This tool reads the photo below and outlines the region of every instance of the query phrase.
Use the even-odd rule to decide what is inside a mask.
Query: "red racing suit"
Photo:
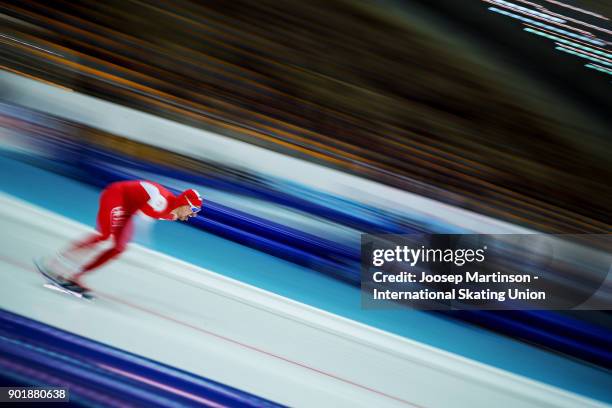
[[[78,282],[86,273],[104,264],[117,256],[124,251],[127,244],[131,239],[133,231],[133,224],[132,217],[139,211],[152,218],[164,220],[175,220],[176,216],[169,212],[174,209],[176,197],[161,185],[151,181],[136,180],[116,182],[111,184],[101,193],[97,218],[97,228],[99,233],[88,237],[84,240],[73,245],[67,252],[74,252],[91,247],[100,242],[112,237],[114,241],[113,247],[104,252],[81,268],[79,272],[71,278]]]

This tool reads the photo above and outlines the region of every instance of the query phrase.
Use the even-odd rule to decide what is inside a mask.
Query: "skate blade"
[[[53,284],[44,284],[43,286],[46,288],[54,290],[62,293],[69,294],[70,294],[77,297],[81,297],[81,295],[74,293],[68,290],[63,289]]]
[[[43,284],[44,287],[58,292],[71,295],[78,298],[87,300],[91,300],[94,298],[90,295],[85,295],[70,291],[71,290],[64,289],[54,284],[48,283],[47,284]]]

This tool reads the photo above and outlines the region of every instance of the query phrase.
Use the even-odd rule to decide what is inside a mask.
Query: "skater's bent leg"
[[[71,280],[78,282],[82,280],[83,276],[95,269],[103,265],[114,258],[120,254],[124,251],[125,247],[116,246],[109,249],[101,254],[96,258],[82,268],[80,272],[72,276]]]
[[[64,254],[73,253],[93,246],[99,243],[108,239],[110,234],[105,235],[100,233],[96,233],[89,236],[82,241],[78,241],[65,251],[64,250]]]
[[[97,226],[98,232],[89,236],[82,241],[78,241],[71,246],[68,250],[64,251],[65,255],[85,249],[90,248],[99,243],[106,240],[114,233],[113,228],[121,229],[124,223],[122,219],[117,219],[118,212],[117,209],[121,209],[121,199],[118,197],[105,190],[100,197],[100,202],[97,217]]]
[[[80,281],[84,275],[101,266],[116,257],[124,251],[128,242],[131,238],[133,231],[133,224],[131,220],[128,220],[117,232],[114,236],[115,240],[115,245],[111,248],[100,255],[82,268],[77,274],[73,275],[72,280],[80,284]]]
[[[59,273],[63,275],[68,275],[78,268],[78,264],[82,262],[80,260],[83,252],[94,249],[98,243],[105,241],[110,237],[110,234],[104,235],[99,233],[95,233],[86,237],[86,238],[80,241],[77,241],[68,248],[58,252],[57,256],[52,259],[51,263],[53,268],[59,271],[65,271]]]
[[[124,227],[125,221],[123,217],[122,201],[122,197],[109,190],[104,190],[100,197],[100,203],[97,218],[97,228],[99,232],[89,236],[85,239],[74,244],[60,255],[74,264],[79,264],[80,252],[89,249],[93,249],[99,243],[106,240],[112,236],[116,238]],[[102,253],[91,262],[84,267],[76,268],[78,271],[77,275],[73,275],[72,279],[75,280],[78,275],[89,271],[101,265],[113,257],[117,255],[116,250],[109,250]]]
[[[49,258],[46,266],[56,274],[56,275],[64,277],[73,273],[75,269],[78,269],[79,258],[82,251],[93,248],[100,242],[104,241],[110,237],[110,233],[106,236],[99,233],[89,235],[80,241],[75,241],[67,248],[59,251],[56,256]]]

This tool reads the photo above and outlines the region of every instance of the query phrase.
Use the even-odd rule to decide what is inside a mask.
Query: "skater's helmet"
[[[194,189],[187,189],[180,194],[177,198],[175,203],[175,208],[186,205],[190,206],[192,212],[196,213],[201,210],[202,203],[202,199],[199,193]]]

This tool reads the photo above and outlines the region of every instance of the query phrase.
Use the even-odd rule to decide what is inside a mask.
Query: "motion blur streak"
[[[556,39],[557,37],[558,36],[571,41],[576,41],[586,46],[586,45],[597,48],[601,50],[606,51],[606,50],[607,49],[596,46],[597,45],[583,43],[581,40],[575,38],[571,38],[559,33],[553,32],[540,27],[536,27],[526,23],[524,23],[524,25],[532,29],[536,31],[540,30],[547,33],[551,35],[552,39]],[[536,28],[539,30],[535,30]]]
[[[519,6],[509,2],[498,0],[483,0],[489,3],[498,5],[502,7],[535,17],[550,21],[559,23],[563,23],[567,22],[566,20],[554,17],[547,14],[542,13]]]
[[[549,11],[549,10],[539,5],[525,1],[519,0],[520,2],[525,3],[532,5],[541,10],[546,12],[549,16],[556,16],[564,19],[570,21],[592,28],[599,31],[609,33],[607,34],[612,34],[612,31],[603,28],[598,26],[587,23],[581,20],[579,20]],[[484,0],[487,1],[489,0]]]
[[[606,65],[612,66],[612,63],[607,62],[606,60],[602,60],[602,59],[587,55],[588,54],[578,52],[574,50],[566,48],[567,47],[556,46],[555,49],[578,56],[582,58],[588,59]]]
[[[12,41],[43,51],[52,54],[56,55],[61,57],[61,55],[43,48],[36,46],[9,36],[0,33],[0,37],[6,38]]]
[[[559,47],[572,50],[580,54],[581,55],[587,55],[591,57],[595,60],[599,60],[603,63],[607,63],[608,64],[612,62],[610,59],[601,57],[600,55],[596,55],[590,52],[585,51],[584,52],[583,47],[578,48],[566,45],[564,45],[560,43],[556,43]],[[604,54],[606,53],[598,53],[600,54]]]
[[[33,79],[40,82],[68,91],[72,92],[73,90],[69,88],[63,86],[46,80],[23,72],[18,71],[14,69],[1,65],[0,64],[0,69],[14,73],[24,77]]]
[[[599,50],[584,46],[574,42],[570,41],[551,35],[529,28],[524,28],[525,31],[529,32],[551,39],[558,41],[559,43],[571,45],[582,50],[589,51],[602,56],[612,57],[612,54],[607,53]]]
[[[489,10],[501,14],[538,26],[547,28],[551,30],[559,32],[567,35],[573,37],[598,45],[605,45],[605,42],[580,35],[561,29],[545,24],[539,22],[534,20],[522,17],[518,15],[501,10],[494,7],[490,7]],[[575,29],[574,30],[584,33],[587,33],[581,30]],[[567,26],[569,28],[573,27]]]
[[[99,364],[99,366],[107,370],[149,385],[165,390],[206,406],[216,408],[221,408],[225,406],[215,402],[201,397],[167,385],[123,370],[103,364]]]
[[[30,385],[45,381],[70,385],[80,404],[159,407],[215,404],[219,406],[402,406],[470,408],[509,407],[605,407],[610,405],[612,315],[594,302],[610,295],[597,261],[610,251],[609,242],[594,237],[612,232],[610,55],[610,2],[573,0],[574,5],[542,0],[457,1],[453,0],[293,0],[171,1],[110,0],[0,1],[0,224],[0,349],[0,378]],[[371,311],[361,305],[361,237],[370,234],[504,234],[501,264],[549,279],[556,287],[582,292],[570,310],[389,310]],[[129,179],[156,181],[174,193],[196,187],[204,199],[201,212],[184,224],[136,219],[135,242],[121,259],[86,277],[96,301],[89,303],[48,290],[30,260],[49,257],[77,236],[93,231],[100,192],[112,182]],[[564,248],[553,266],[542,261],[548,233]],[[537,244],[530,256],[511,243],[513,234],[536,234]]]
[[[595,64],[586,64],[585,66],[589,68],[595,69],[599,71],[604,72],[608,74],[612,75],[612,71],[605,68],[597,65]]]
[[[609,18],[593,12],[582,9],[581,8],[566,4],[567,3],[560,2],[553,0],[544,0],[546,1],[560,6],[563,7],[569,8],[580,12],[594,16],[602,19],[609,20]]]
[[[545,27],[551,27],[547,25],[537,22],[537,21],[522,17],[516,14],[510,13],[506,11],[499,9],[495,7],[490,7],[489,10],[501,14],[517,19],[527,22],[531,22],[532,24],[536,24],[541,25]],[[592,38],[594,35],[590,32],[573,27],[566,24],[559,23],[549,19],[545,19],[548,21],[556,25],[570,29]],[[541,20],[543,19],[539,17],[533,16]]]

